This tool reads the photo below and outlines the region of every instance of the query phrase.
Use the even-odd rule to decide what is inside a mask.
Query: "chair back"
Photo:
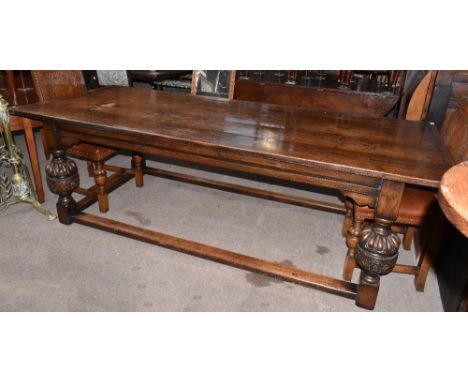
[[[5,70],[0,73],[1,78],[0,91],[2,92],[2,96],[7,100],[10,106],[24,105],[27,104],[37,102],[37,99],[29,76],[27,71],[19,70]]]
[[[418,84],[412,93],[409,103],[406,110],[406,119],[413,121],[422,121],[426,119],[429,108],[434,90],[435,82],[438,72],[437,70],[429,70],[425,75]]]
[[[34,71],[31,72],[37,96],[40,102],[45,102],[57,99],[68,98],[82,95],[87,93],[86,85],[81,71],[75,70],[42,70]]]
[[[466,96],[453,113],[448,114],[441,131],[442,140],[449,155],[455,164],[468,160],[468,99]]]

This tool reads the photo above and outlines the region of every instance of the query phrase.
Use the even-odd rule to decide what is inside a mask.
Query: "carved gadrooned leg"
[[[57,210],[59,221],[63,224],[71,224],[71,221],[68,216],[73,213],[76,203],[71,195],[75,189],[79,187],[79,177],[76,163],[72,160],[66,157],[63,150],[54,150],[52,153],[53,157],[46,166],[46,178],[49,189],[54,193],[60,195],[57,204]]]
[[[101,161],[95,161],[95,168],[93,172],[95,182],[98,188],[98,203],[100,212],[107,212],[109,209],[108,193],[105,190],[105,186],[107,182],[106,172],[104,168],[104,163]]]
[[[376,217],[374,223],[369,227],[363,229],[355,251],[355,260],[362,270],[361,273],[356,302],[357,305],[368,309],[373,309],[375,305],[380,283],[380,276],[390,273],[397,262],[400,240],[397,235],[391,231],[391,224],[392,222]]]
[[[145,162],[144,157],[138,154],[133,154],[132,157],[132,167],[134,168],[135,174],[135,182],[137,187],[143,187],[144,183],[143,178],[143,170],[145,166]]]

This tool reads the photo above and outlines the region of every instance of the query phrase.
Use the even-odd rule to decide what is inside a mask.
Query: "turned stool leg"
[[[132,157],[132,167],[134,168],[135,174],[135,182],[137,187],[143,187],[144,183],[143,178],[143,169],[145,166],[145,162],[144,157],[138,154],[133,154]]]
[[[79,177],[76,163],[72,160],[66,157],[63,150],[56,150],[52,151],[53,157],[46,166],[46,179],[50,190],[54,193],[59,195],[57,206],[58,219],[63,224],[71,224],[70,216],[75,211],[76,203],[71,195],[75,189],[79,187]]]
[[[360,237],[362,228],[362,220],[354,219],[353,223],[349,229],[346,240],[346,244],[348,248],[343,271],[343,280],[351,281],[354,270],[356,266],[355,255],[355,249]]]
[[[109,209],[108,195],[105,190],[105,186],[107,182],[106,172],[104,168],[104,164],[103,161],[95,161],[94,164],[95,164],[94,175],[95,182],[98,188],[98,199],[99,211],[104,213],[108,211]]]
[[[403,248],[406,250],[410,250],[414,237],[416,231],[416,227],[412,226],[408,226],[404,235],[403,240]]]
[[[94,177],[94,166],[92,161],[90,160],[85,161],[87,162],[87,169],[89,177]]]
[[[345,207],[346,209],[345,216],[342,229],[342,236],[347,236],[349,229],[351,226],[353,219],[353,202],[347,199],[345,202]]]

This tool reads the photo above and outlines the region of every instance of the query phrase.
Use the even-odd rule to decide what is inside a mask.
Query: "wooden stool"
[[[106,171],[104,167],[104,162],[116,154],[115,150],[100,146],[97,146],[85,143],[79,143],[81,144],[74,145],[68,148],[66,152],[70,156],[86,160],[87,162],[88,171],[89,175],[93,177],[98,188],[98,196],[99,212],[107,212],[109,208],[108,195],[105,191],[105,187],[107,180]]]
[[[73,157],[86,160],[87,162],[87,167],[89,176],[94,178],[97,189],[98,203],[100,212],[107,212],[109,209],[108,193],[104,190],[107,183],[107,174],[106,167],[113,171],[112,166],[106,166],[104,162],[116,155],[117,151],[106,147],[85,143],[81,143],[69,147],[66,151],[66,154]],[[135,176],[135,182],[137,187],[143,187],[144,183],[143,179],[145,163],[144,157],[137,153],[133,153],[132,156],[132,167],[134,168]]]

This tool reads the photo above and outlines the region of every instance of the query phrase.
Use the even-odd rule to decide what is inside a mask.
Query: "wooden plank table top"
[[[260,157],[264,160],[273,159],[277,167],[284,163],[314,167],[437,188],[444,173],[450,166],[442,146],[437,128],[433,124],[385,118],[352,117],[338,114],[311,111],[306,109],[241,101],[231,101],[139,88],[109,87],[95,90],[81,97],[50,102],[16,107],[10,110],[13,115],[60,122],[70,122],[104,131],[133,135],[142,138],[159,138],[162,142],[184,144],[210,148],[221,151]]]

